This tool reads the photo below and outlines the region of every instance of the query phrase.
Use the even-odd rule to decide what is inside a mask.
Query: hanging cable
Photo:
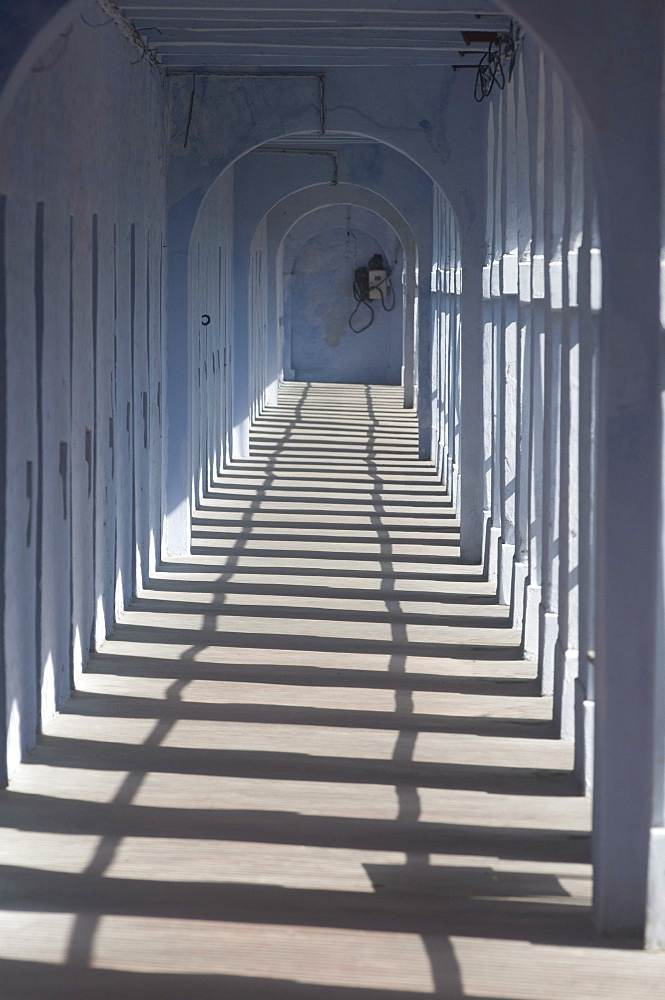
[[[520,37],[519,30],[512,21],[509,32],[503,32],[496,35],[489,43],[487,52],[483,55],[477,67],[474,96],[479,103],[490,95],[495,85],[502,91],[512,78],[517,50]]]
[[[65,31],[60,33],[60,37],[65,40],[57,53],[50,63],[45,63],[41,61],[36,65],[32,67],[32,73],[38,73],[47,72],[55,67],[60,61],[66,53],[71,35],[74,27],[73,22],[71,22]]]
[[[383,307],[386,312],[392,312],[395,307],[396,301],[394,288],[390,282],[388,281],[389,275],[387,275],[386,279],[380,284],[372,286],[379,291]],[[386,293],[389,289],[389,295],[384,295],[384,291],[381,287],[382,284],[386,286]],[[389,305],[385,304],[387,300],[392,304]]]
[[[193,74],[192,87],[190,98],[188,114],[185,131],[183,147],[186,148],[188,144],[189,136],[192,120],[196,90],[196,74]]]
[[[100,23],[95,23],[88,21],[82,12],[79,12],[80,19],[85,25],[91,28],[101,28],[113,23],[114,18],[109,17],[104,21]]]
[[[374,321],[374,310],[369,300],[369,281],[367,268],[360,268],[355,271],[353,282],[353,294],[357,304],[350,317],[348,323],[351,330],[355,333],[361,333],[368,329]],[[353,325],[353,320],[363,304],[369,310],[370,316],[369,321],[364,325],[357,328]]]
[[[370,259],[368,267],[357,268],[354,273],[353,286],[353,293],[357,304],[349,318],[348,324],[353,333],[361,333],[370,328],[375,318],[374,308],[370,301],[372,292],[377,292],[384,311],[389,312],[393,311],[396,303],[395,292],[390,280],[392,269],[388,269],[381,254],[376,254]],[[370,314],[369,320],[365,325],[358,327],[354,326],[354,318],[359,312],[361,306],[365,306]],[[380,282],[370,285],[370,271],[385,271],[385,276]]]

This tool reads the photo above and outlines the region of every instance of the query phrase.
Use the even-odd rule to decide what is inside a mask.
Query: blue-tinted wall
[[[378,216],[347,206],[332,206],[315,214],[320,231],[309,237],[297,253],[290,276],[290,308],[285,318],[291,333],[291,367],[295,380],[351,383],[400,384],[404,325],[402,291],[403,253],[398,238]],[[366,266],[374,254],[381,254],[391,274],[385,297],[385,309],[382,300],[373,300],[370,305],[358,304],[353,294],[353,279],[356,268]],[[288,238],[291,245],[299,239],[300,226],[296,226]],[[367,227],[360,229],[360,221]]]

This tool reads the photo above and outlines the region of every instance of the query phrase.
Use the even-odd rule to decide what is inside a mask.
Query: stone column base
[[[540,626],[539,637],[538,664],[538,675],[542,694],[549,695],[553,694],[555,649],[558,637],[558,613],[549,611],[541,604],[539,611]]]

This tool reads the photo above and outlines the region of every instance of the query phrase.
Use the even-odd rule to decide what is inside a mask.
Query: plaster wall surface
[[[233,378],[231,374],[234,352],[234,230],[233,168],[230,168],[210,190],[197,217],[188,252],[187,321],[181,336],[189,360],[184,370],[190,372],[190,383],[179,381],[171,387],[171,399],[177,391],[187,402],[187,423],[178,429],[183,438],[181,462],[188,462],[187,468],[177,470],[179,476],[184,475],[189,483],[188,508],[198,502],[222,468],[231,451]],[[190,441],[184,433],[189,427]],[[167,485],[166,494],[172,495]]]
[[[166,106],[163,80],[148,64],[130,66],[136,55],[117,31],[93,31],[77,15],[66,43],[51,42],[40,53],[1,123],[0,197],[3,205],[6,363],[7,474],[5,497],[7,522],[15,527],[4,536],[5,703],[2,713],[2,769],[11,774],[41,727],[65,701],[92,647],[101,641],[155,559],[159,532],[160,418],[157,400],[161,391],[160,315],[163,236],[165,225]]]
[[[308,228],[315,221],[318,230],[300,247],[293,264],[290,280],[290,311],[285,316],[285,326],[290,327],[291,365],[296,380],[352,383],[399,384],[401,376],[403,331],[404,327],[402,288],[403,253],[397,235],[376,215],[351,206],[332,206],[307,217]],[[372,301],[373,317],[367,307],[356,302],[353,293],[353,278],[356,268],[366,265],[375,254],[381,255],[390,273],[389,287],[384,292],[388,312],[380,299]],[[299,225],[289,235],[286,245],[299,241]]]
[[[251,413],[252,421],[258,417],[266,403],[269,384],[275,383],[275,376],[271,377],[268,367],[270,341],[275,339],[274,333],[270,337],[268,327],[268,301],[269,289],[275,287],[269,282],[268,273],[270,266],[268,251],[268,233],[267,218],[264,217],[258,227],[252,241],[249,263],[248,314],[247,336],[249,343],[249,382]]]

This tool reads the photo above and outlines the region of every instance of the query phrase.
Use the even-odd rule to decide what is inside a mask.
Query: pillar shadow
[[[279,483],[294,440],[306,420],[333,427],[319,416],[317,388],[307,385],[292,391],[288,420],[269,413],[260,424],[267,451],[262,484],[235,488],[233,477],[245,475],[241,463],[209,491],[195,522],[225,547],[198,545],[191,560],[164,567],[103,650],[91,656],[89,689],[76,693],[50,733],[42,738],[14,787],[0,794],[0,843],[14,844],[18,857],[2,852],[0,898],[17,934],[16,954],[0,960],[2,1000],[110,998],[178,1000],[187,995],[236,1000],[413,1000],[426,994],[453,1000],[478,1000],[464,986],[455,940],[461,938],[566,946],[593,943],[588,907],[572,896],[552,867],[568,870],[570,881],[588,877],[589,845],[586,829],[426,815],[428,794],[531,797],[552,807],[577,792],[569,770],[491,759],[498,739],[515,749],[546,746],[554,735],[534,680],[501,614],[489,614],[496,602],[478,572],[460,569],[459,556],[438,557],[438,547],[452,548],[450,507],[441,490],[427,487],[432,501],[400,503],[404,520],[419,519],[414,543],[436,551],[404,556],[395,537],[392,478],[381,463],[384,411],[368,386],[355,428],[365,428],[366,488],[355,501],[342,486],[308,487],[286,501],[285,533],[274,532],[275,496],[295,492]],[[222,969],[225,949],[235,956],[237,927],[256,929],[256,940],[334,942],[338,933],[385,942],[420,941],[427,959],[418,988],[400,985],[409,969],[379,986],[344,983],[346,951],[336,944],[337,972],[318,972],[315,954],[299,976],[290,971],[288,950],[268,975],[258,946],[244,975]],[[174,968],[167,937],[154,952],[138,957],[133,938],[146,924],[182,928],[195,954],[201,938],[211,974]],[[419,752],[419,740],[428,736],[479,740],[489,748],[479,760],[427,760]],[[364,521],[345,538],[333,511],[300,520],[322,496]],[[492,699],[482,715],[436,711],[440,697]],[[414,629],[486,630],[487,641],[416,639]],[[344,855],[366,855],[349,884],[338,884],[329,873]],[[157,854],[148,867],[127,868],[122,851],[150,842]],[[290,862],[246,874],[258,851]],[[212,858],[210,872],[196,879],[186,873],[200,856]],[[368,740],[364,755],[351,752],[339,738]],[[112,959],[101,957],[112,927],[118,927]],[[372,558],[343,548],[364,545],[372,532]],[[312,545],[310,553],[290,565],[299,541]],[[459,662],[455,674],[438,669],[444,656]],[[236,851],[226,869],[213,861],[226,851]],[[298,857],[318,859],[315,871],[299,866]],[[171,872],[162,852],[176,844]],[[34,928],[46,928],[46,940],[30,940]],[[71,844],[93,844],[77,858]],[[441,518],[439,528],[421,523],[424,517]],[[331,541],[340,551],[326,553],[317,548]]]

